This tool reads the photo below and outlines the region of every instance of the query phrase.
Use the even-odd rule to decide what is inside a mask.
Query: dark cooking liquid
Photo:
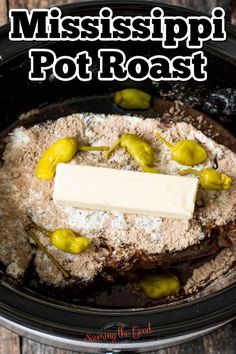
[[[99,275],[94,282],[88,286],[86,286],[76,283],[67,287],[61,288],[51,288],[40,283],[32,262],[31,266],[27,272],[23,284],[24,290],[39,294],[41,296],[72,304],[101,308],[110,308],[114,309],[123,308],[137,308],[165,304],[184,297],[183,289],[178,296],[153,300],[147,299],[143,293],[137,293],[133,292],[131,284],[127,281],[117,278],[114,283],[105,281]],[[23,123],[27,126],[47,120],[48,118],[53,119],[77,112],[89,112],[109,114],[109,113],[139,115],[150,117],[160,116],[174,105],[173,102],[162,99],[154,99],[152,109],[145,111],[125,112],[113,105],[111,96],[94,97],[81,98],[46,106],[39,109],[39,114],[31,116],[26,120],[14,123],[14,127]],[[235,139],[223,128],[203,114],[205,121],[201,130],[207,135],[209,135],[209,126],[213,125],[212,131],[219,134],[215,140],[220,143],[223,143],[236,152]],[[189,276],[190,277],[194,268],[199,266],[210,258],[199,260],[197,263],[191,262],[173,265],[171,269],[165,269],[165,271],[176,274],[180,279],[183,285]],[[199,127],[199,122],[194,119],[200,115],[200,112],[184,107],[186,111],[186,115],[192,115],[193,121],[187,122]],[[172,119],[177,122],[185,120],[179,116]],[[142,275],[149,274],[156,271],[154,270],[142,272]],[[0,138],[7,134],[9,130],[0,134]],[[22,284],[13,284],[22,290]]]
[[[134,308],[143,308],[152,306],[168,304],[174,301],[180,300],[186,297],[183,290],[183,286],[187,279],[191,276],[193,269],[200,266],[205,262],[213,258],[215,256],[208,256],[210,257],[205,257],[195,262],[185,262],[173,265],[171,268],[158,271],[154,269],[150,270],[136,272],[132,277],[136,276],[138,278],[142,276],[158,273],[167,273],[176,274],[180,280],[182,287],[179,294],[154,300],[149,299],[142,293],[133,292],[132,283],[124,279],[117,277],[115,281],[110,282],[106,280],[101,276],[97,276],[91,284],[79,284],[76,280],[74,283],[64,287],[50,287],[39,282],[38,275],[35,273],[33,264],[28,270],[26,274],[23,282],[25,290],[30,290],[44,297],[51,298],[64,303],[89,307],[109,309]]]

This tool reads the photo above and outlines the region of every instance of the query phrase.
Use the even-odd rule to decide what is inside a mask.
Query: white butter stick
[[[198,180],[191,177],[186,177],[130,171],[88,166],[64,164],[57,165],[54,189],[54,202],[63,205],[89,209],[94,209],[108,211],[114,210],[126,213],[132,213],[179,219],[190,219],[193,215],[198,184]]]

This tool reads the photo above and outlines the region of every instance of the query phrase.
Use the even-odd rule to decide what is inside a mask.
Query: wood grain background
[[[235,321],[217,330],[210,334],[189,343],[184,344],[155,352],[155,354],[231,354],[236,354],[236,321]],[[22,338],[0,326],[0,354],[72,354],[77,352],[67,351],[53,348],[33,341],[25,338]],[[0,0],[0,26],[6,23],[8,19],[7,12],[9,8],[26,8],[30,9],[35,8],[42,8],[50,6],[76,2],[76,0]],[[223,0],[211,0],[207,1],[203,0],[161,0],[162,3],[170,3],[191,8],[205,13],[209,13],[213,7],[218,6],[223,4]],[[232,11],[231,20],[236,22],[236,12]],[[236,6],[236,0],[232,7]],[[153,352],[149,354],[154,354]]]

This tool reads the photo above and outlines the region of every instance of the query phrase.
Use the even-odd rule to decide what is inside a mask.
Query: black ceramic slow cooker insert
[[[205,113],[225,127],[232,135],[236,136],[235,120],[236,116],[236,32],[233,26],[227,24],[226,28],[228,37],[226,42],[207,42],[203,49],[208,59],[208,81],[199,83],[192,81],[184,83],[172,83],[168,82],[155,84],[150,81],[140,82],[101,82],[96,78],[97,68],[96,52],[100,48],[110,47],[108,42],[63,42],[63,46],[58,42],[12,42],[8,40],[9,25],[0,28],[0,96],[1,118],[0,125],[1,137],[19,124],[18,117],[23,113],[30,111],[29,119],[23,121],[26,125],[51,119],[55,119],[75,112],[114,113],[124,113],[112,104],[112,95],[115,91],[124,87],[138,87],[149,92],[155,97],[160,97],[160,92],[164,93],[172,92],[170,99],[180,99],[190,107]],[[186,340],[205,333],[233,319],[236,314],[235,298],[236,290],[234,283],[212,294],[168,306],[154,306],[143,308],[98,308],[85,305],[75,305],[64,296],[55,298],[47,290],[38,292],[28,285],[21,286],[5,275],[4,267],[1,267],[0,298],[0,323],[26,336],[67,349],[78,349],[89,352],[130,351],[144,352]],[[78,79],[68,82],[60,82],[49,75],[44,82],[32,82],[27,78],[30,67],[28,49],[38,47],[53,49],[57,55],[66,55],[75,56],[79,51],[88,50],[93,57],[93,80],[81,83]],[[176,15],[187,16],[196,12],[177,7],[159,4],[155,1],[141,1],[137,0],[119,1],[106,1],[105,5],[111,7],[115,15],[125,16],[148,15],[153,7],[161,5],[166,15]],[[166,55],[158,42],[146,41],[141,46],[134,42],[113,42],[112,47],[123,50],[128,58],[137,54],[149,56],[160,54]],[[104,2],[90,0],[60,7],[63,15],[97,15]],[[119,326],[130,331],[135,327],[144,328],[150,326],[151,330],[139,338],[123,339],[118,337],[112,341],[108,334],[114,333]],[[169,56],[187,55],[192,52],[182,43],[179,48],[169,51]],[[140,114],[155,117],[156,111],[152,109],[147,112],[130,112],[130,114]],[[88,333],[94,336],[105,335],[94,341],[86,341]],[[34,116],[34,109],[39,110]]]

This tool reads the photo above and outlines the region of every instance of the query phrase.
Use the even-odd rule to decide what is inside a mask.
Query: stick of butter
[[[54,202],[59,204],[82,208],[102,210],[109,211],[114,210],[126,213],[133,213],[180,219],[190,219],[193,215],[198,184],[198,180],[191,177],[187,177],[139,172],[97,167],[66,164],[58,164],[56,172],[54,191]]]

